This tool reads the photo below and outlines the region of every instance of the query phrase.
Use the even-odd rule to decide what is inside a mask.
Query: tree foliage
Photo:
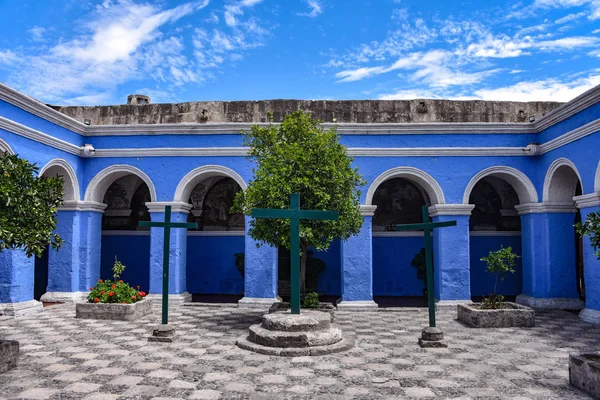
[[[63,181],[62,177],[38,177],[39,167],[15,155],[0,154],[0,250],[16,248],[23,248],[29,257],[34,255],[41,256],[43,252],[49,245],[56,250],[60,247],[62,240],[54,231],[57,223],[56,213],[58,208],[62,203],[62,191]]]
[[[585,236],[589,236],[590,240],[590,244],[595,252],[596,257],[600,260],[600,212],[593,212],[589,214],[584,222],[579,222],[575,225],[577,233],[582,237]]]
[[[338,211],[339,219],[335,221],[302,220],[300,229],[302,256],[303,277],[305,276],[306,252],[307,246],[313,246],[318,250],[326,250],[335,238],[346,239],[358,233],[363,221],[359,208],[360,187],[364,185],[364,181],[356,168],[351,167],[352,159],[348,157],[346,149],[340,142],[335,127],[325,131],[318,121],[312,118],[309,113],[298,111],[286,116],[281,125],[271,124],[267,126],[253,125],[250,132],[244,132],[244,144],[250,148],[249,159],[257,165],[253,170],[253,177],[245,192],[237,192],[233,210],[250,216],[252,208],[289,209],[290,193],[300,193],[301,209]],[[249,235],[256,240],[277,247],[290,248],[290,221],[286,219],[261,219],[250,220]]]
[[[496,309],[504,307],[504,296],[496,294],[498,280],[503,281],[507,273],[515,273],[515,269],[516,261],[520,256],[512,252],[512,248],[510,245],[509,247],[500,249],[496,251],[490,251],[488,257],[482,257],[481,260],[487,263],[487,272],[491,275],[495,275],[494,291],[490,294],[489,298],[484,298],[481,308],[484,309]]]

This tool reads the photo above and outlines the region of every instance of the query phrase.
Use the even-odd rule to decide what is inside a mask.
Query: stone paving
[[[154,314],[136,322],[85,320],[75,319],[74,305],[59,305],[45,308],[42,313],[24,318],[0,321],[0,337],[19,340],[21,344],[21,356],[18,368],[0,375],[0,399],[76,399],[97,400],[130,399],[418,399],[582,399],[590,397],[568,385],[568,354],[577,350],[600,349],[600,328],[580,321],[575,314],[562,311],[537,312],[535,328],[476,329],[465,327],[455,319],[455,313],[445,312],[438,315],[438,324],[446,333],[449,349],[420,349],[416,343],[420,332],[427,322],[426,309],[362,313],[336,312],[336,321],[346,333],[355,335],[356,347],[348,352],[318,357],[285,358],[260,355],[239,349],[234,345],[235,339],[260,319],[261,313],[232,308],[182,306],[172,309],[171,321],[177,330],[177,340],[170,344],[147,342],[152,327],[160,321],[160,310],[155,308]]]

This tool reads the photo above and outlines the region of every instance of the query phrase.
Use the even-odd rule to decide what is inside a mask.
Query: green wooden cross
[[[291,314],[300,314],[300,268],[299,264],[300,256],[300,219],[317,220],[338,220],[338,211],[300,210],[300,198],[298,193],[292,193],[290,196],[290,209],[253,209],[251,213],[251,217],[260,218],[290,219],[290,248],[291,270]]]
[[[171,206],[167,205],[165,208],[165,215],[164,222],[159,222],[139,221],[139,227],[160,227],[164,228],[163,259],[163,279],[162,302],[162,324],[164,325],[168,324],[168,313],[169,271],[169,259],[170,237],[170,232],[171,228],[197,228],[197,223],[181,223],[171,222]]]
[[[395,228],[397,231],[424,230],[426,267],[427,283],[429,318],[429,323],[430,327],[436,327],[434,298],[433,273],[431,235],[431,231],[435,228],[453,226],[457,226],[457,221],[430,222],[428,208],[427,206],[422,206],[422,215],[423,223],[415,224],[408,224],[396,225]]]

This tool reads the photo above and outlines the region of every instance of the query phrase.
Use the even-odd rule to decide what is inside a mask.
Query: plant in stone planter
[[[113,266],[113,275],[114,281],[100,279],[95,287],[91,288],[88,297],[89,303],[106,303],[131,304],[142,300],[147,294],[138,287],[137,290],[126,283],[119,279],[126,267],[120,261],[116,260]]]
[[[320,303],[319,301],[319,297],[318,293],[314,292],[311,292],[304,295],[302,301],[302,307],[305,308],[319,308]]]
[[[504,296],[496,294],[497,288],[498,280],[503,281],[507,273],[515,273],[516,259],[521,257],[512,252],[512,247],[502,248],[496,251],[490,251],[489,255],[480,259],[487,263],[487,272],[495,276],[494,291],[489,296],[484,298],[481,304],[481,309],[500,309],[505,307]]]
[[[577,233],[582,237],[587,235],[590,239],[590,243],[595,252],[595,254],[600,261],[600,212],[594,212],[589,214],[584,222],[579,222],[575,225]]]

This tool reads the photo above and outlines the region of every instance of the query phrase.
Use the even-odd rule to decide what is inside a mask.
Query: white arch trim
[[[7,153],[10,155],[14,155],[15,153],[7,142],[1,139],[0,140],[0,152],[3,153]]]
[[[49,169],[55,166],[59,167],[64,170],[68,178],[64,182],[65,187],[69,184],[70,190],[64,190],[65,197],[64,199],[65,201],[72,200],[80,200],[80,189],[78,179],[76,174],[74,170],[70,164],[65,160],[60,158],[56,158],[49,161],[39,172],[39,176],[43,176]]]
[[[576,175],[581,185],[582,193],[585,193],[583,186],[583,182],[580,174],[577,168],[574,163],[570,160],[566,158],[558,158],[550,165],[547,171],[544,182],[543,191],[543,201],[548,202],[555,201],[549,197],[551,197],[551,186],[554,175],[559,168],[565,166],[569,167]],[[569,196],[574,197],[574,193]]]
[[[595,184],[594,191],[598,193],[600,193],[600,163],[599,161],[598,165],[595,178]],[[584,192],[583,191],[583,187],[582,189],[582,193],[586,193]]]
[[[443,191],[441,187],[433,177],[427,173],[419,169],[412,167],[395,167],[384,172],[377,177],[370,185],[366,195],[365,204],[368,205],[372,205],[373,197],[378,187],[384,182],[390,179],[397,178],[404,178],[416,183],[422,187],[427,193],[431,201],[432,205],[439,204],[445,204],[445,199]]]
[[[503,179],[513,186],[518,195],[520,204],[531,203],[536,203],[539,201],[537,192],[531,180],[522,172],[514,168],[506,166],[492,166],[481,171],[472,178],[466,188],[463,197],[463,204],[469,204],[469,197],[475,185],[482,179],[487,176],[495,176]]]
[[[203,180],[210,177],[219,176],[229,177],[236,181],[241,188],[245,191],[247,188],[247,184],[244,180],[238,173],[231,169],[220,165],[204,165],[206,166],[199,167],[189,172],[179,183],[176,189],[174,197],[174,201],[187,203],[189,201],[189,197],[195,186]]]
[[[153,202],[157,201],[157,196],[155,187],[149,176],[139,169],[129,165],[119,164],[117,165],[113,165],[102,170],[90,181],[86,190],[84,200],[98,203],[102,203],[106,191],[115,180],[127,175],[130,174],[136,175],[146,183],[149,189],[151,200]]]

